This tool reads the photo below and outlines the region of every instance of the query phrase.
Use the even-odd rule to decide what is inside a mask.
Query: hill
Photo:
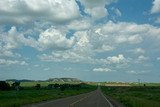
[[[15,81],[22,82],[33,82],[37,81],[44,82],[81,82],[83,81],[76,78],[49,78],[51,79],[43,80],[32,80],[24,79],[20,80],[14,79],[9,79],[5,80],[8,82],[10,81],[15,82]]]
[[[45,81],[49,82],[82,82],[82,81],[76,78],[51,78]]]

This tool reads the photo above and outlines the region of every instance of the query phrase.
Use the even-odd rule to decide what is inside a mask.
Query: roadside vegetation
[[[143,85],[145,86],[120,86],[122,87],[118,86],[104,86],[101,88],[104,93],[105,94],[120,102],[126,106],[127,107],[160,107],[160,86],[147,86]]]
[[[82,83],[77,84],[61,83],[55,83],[49,82],[51,83],[45,82],[41,85],[42,82],[36,82],[36,84],[31,82],[27,82],[23,83],[24,82],[18,83],[20,82],[7,83],[3,81],[3,83],[1,80],[0,85],[0,107],[20,107],[20,106],[32,103],[36,103],[38,102],[50,100],[66,97],[75,95],[89,92],[95,90],[97,87],[89,85]],[[25,85],[26,84],[26,87]]]

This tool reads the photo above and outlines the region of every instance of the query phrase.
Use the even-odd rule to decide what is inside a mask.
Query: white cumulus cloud
[[[94,68],[93,71],[96,72],[111,72],[112,70],[108,68]]]
[[[96,0],[80,0],[81,2],[85,7],[85,12],[89,14],[90,15],[92,15],[90,16],[96,19],[104,17],[108,15],[108,12],[106,8],[105,7],[106,5],[110,5],[112,3],[118,1],[116,0],[98,0],[100,1]]]
[[[79,8],[75,0],[38,0],[1,0],[0,3],[0,23],[24,23],[35,20],[39,19],[39,20],[43,19],[42,20],[46,19],[45,20],[56,22],[63,22],[69,20],[74,19],[79,17]]]
[[[24,61],[15,60],[1,59],[0,60],[0,65],[28,65],[28,63]]]
[[[157,57],[157,61],[160,61],[160,57]]]
[[[145,52],[145,50],[141,48],[134,48],[136,49],[129,50],[129,52],[133,52],[135,54],[144,54]]]
[[[73,20],[75,21],[71,21],[67,26],[69,29],[76,30],[85,30],[90,28],[91,26],[91,24],[89,20]]]
[[[121,54],[117,55],[119,56],[114,56],[106,58],[112,63],[120,63],[125,61],[125,57]]]
[[[21,55],[17,53],[12,52],[13,49],[16,49],[22,46],[30,46],[36,48],[37,46],[37,41],[31,37],[27,37],[27,38],[23,35],[23,31],[22,33],[18,32],[16,27],[14,26],[10,28],[8,32],[1,32],[0,37],[0,56],[4,56],[13,57],[13,56],[20,57]]]
[[[48,49],[51,48],[56,50],[57,48],[57,50],[66,49],[70,48],[74,45],[75,41],[74,37],[71,37],[69,40],[66,36],[66,33],[63,33],[63,31],[61,31],[55,28],[52,27],[48,29],[40,34],[39,37],[38,41],[40,46],[40,48],[44,49]]]
[[[152,15],[154,13],[159,13],[160,11],[160,0],[154,0],[153,3],[153,5],[151,11]]]

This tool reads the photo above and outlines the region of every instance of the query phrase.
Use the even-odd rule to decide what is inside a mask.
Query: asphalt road
[[[51,101],[44,102],[33,105],[22,106],[25,107],[118,107],[113,105],[103,94],[100,89],[96,89],[98,90],[88,93],[79,95],[65,98],[60,99]]]

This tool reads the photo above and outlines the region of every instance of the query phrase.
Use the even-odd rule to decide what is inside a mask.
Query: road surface
[[[43,102],[38,104],[32,105],[22,106],[25,107],[123,107],[118,105],[119,104],[113,104],[112,105],[113,101],[109,101],[103,94],[100,89],[96,89],[98,90],[89,93],[78,95],[70,97],[60,99],[51,101]]]

